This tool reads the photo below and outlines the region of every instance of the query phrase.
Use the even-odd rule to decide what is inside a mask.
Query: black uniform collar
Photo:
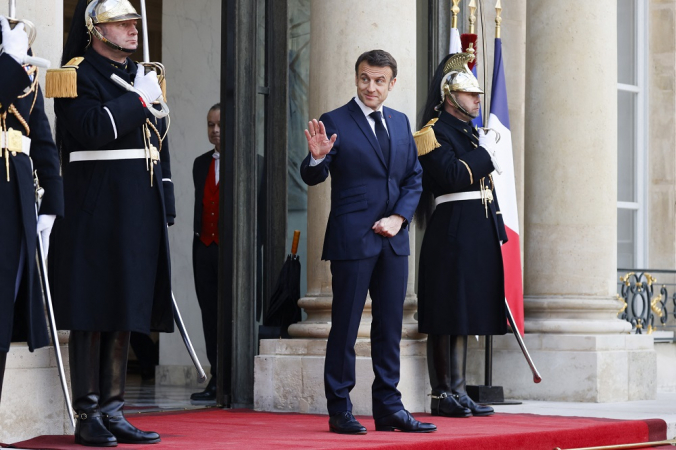
[[[129,82],[134,79],[137,70],[137,66],[130,58],[126,58],[125,63],[120,63],[109,59],[101,55],[91,47],[85,51],[85,60],[89,60],[96,69],[108,78],[114,73]]]
[[[439,117],[440,121],[454,128],[463,134],[471,138],[475,138],[477,134],[474,126],[471,122],[467,122],[459,119],[443,110]]]

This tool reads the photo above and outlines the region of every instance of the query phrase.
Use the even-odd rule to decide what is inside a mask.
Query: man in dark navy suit
[[[371,352],[375,379],[372,386],[373,414],[377,431],[431,432],[436,430],[435,425],[417,422],[404,408],[397,386],[400,374],[400,346],[404,300],[407,286],[409,246],[408,227],[421,195],[421,171],[408,117],[382,105],[396,83],[397,65],[393,57],[383,50],[373,50],[360,55],[355,65],[355,81],[357,96],[340,108],[322,115],[319,121],[313,119],[305,131],[309,153],[301,165],[301,176],[308,185],[317,185],[331,175],[331,209],[326,230],[322,259],[331,261],[333,295],[332,325],[327,344],[324,377],[331,431],[346,434],[366,434],[366,429],[353,416],[349,393],[355,385],[355,344],[361,316],[368,291],[372,299]]]

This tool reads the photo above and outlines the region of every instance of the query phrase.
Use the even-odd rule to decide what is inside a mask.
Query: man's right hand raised
[[[324,124],[320,121],[313,119],[308,124],[308,129],[305,129],[305,135],[308,142],[308,149],[314,159],[319,160],[323,159],[331,150],[337,138],[337,134],[333,134],[329,140],[326,134],[326,130]]]

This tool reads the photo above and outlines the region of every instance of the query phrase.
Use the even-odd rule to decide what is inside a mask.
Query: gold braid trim
[[[32,102],[31,107],[29,111],[29,117],[31,113],[32,114],[34,108],[38,97],[38,91],[36,88],[34,92],[34,97]],[[37,76],[36,77],[37,79]]]
[[[26,136],[30,136],[30,128],[27,122],[21,115],[15,107],[14,105],[10,105],[8,111],[13,114],[26,130]]]
[[[38,84],[38,68],[32,65],[26,72],[29,76],[33,75],[33,80],[28,91],[20,96],[17,97],[17,99],[21,99],[25,98],[33,92],[34,96],[29,112],[29,116],[33,110],[37,100],[38,90],[37,88]],[[22,125],[26,131],[26,136],[30,136],[30,128],[26,120],[22,116],[13,104],[9,106],[8,111],[9,113],[13,114]]]
[[[158,151],[160,151],[161,153],[162,147],[162,139],[160,136],[159,132],[156,127],[152,124],[149,119],[146,119],[146,121],[148,125],[153,131],[157,137],[158,139],[159,147]]]
[[[471,186],[474,182],[473,179],[473,174],[468,164],[462,160],[459,159],[460,162],[465,165],[465,166],[469,173],[470,178],[470,182]]]

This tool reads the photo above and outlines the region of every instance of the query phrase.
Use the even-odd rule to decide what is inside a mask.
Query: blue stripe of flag
[[[494,68],[493,73],[490,112],[495,115],[506,129],[510,129],[510,124],[509,120],[507,94],[504,72],[504,67],[502,55],[502,46],[501,39],[496,38],[495,43]]]

